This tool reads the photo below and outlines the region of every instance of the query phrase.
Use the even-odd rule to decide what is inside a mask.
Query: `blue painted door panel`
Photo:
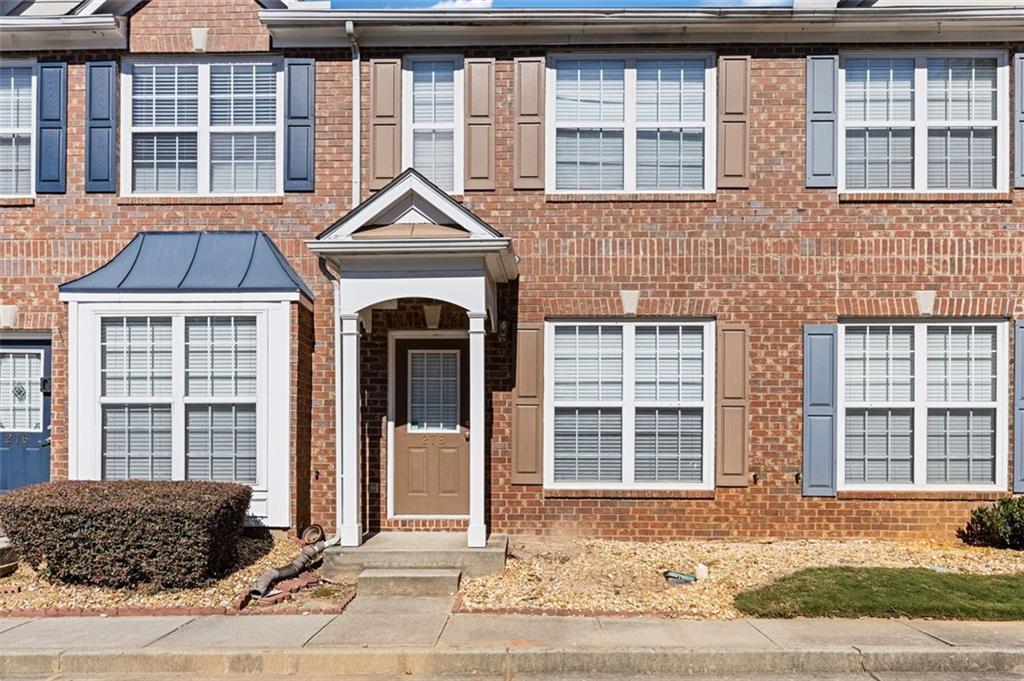
[[[16,341],[0,341],[0,493],[27,485],[48,481],[50,477],[50,434],[51,400],[48,387],[51,369],[51,347],[49,341],[20,340]]]

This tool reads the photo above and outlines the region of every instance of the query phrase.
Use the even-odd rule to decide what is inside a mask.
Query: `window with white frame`
[[[847,190],[944,191],[982,191],[1005,190],[1009,148],[1006,113],[1008,82],[1006,55],[998,53],[963,54],[931,53],[884,56],[849,54],[842,58],[843,98],[843,187]]]
[[[403,166],[416,169],[441,188],[452,193],[462,193],[462,59],[457,57],[437,56],[414,56],[405,58],[403,81]]]
[[[549,324],[547,347],[546,421],[554,426],[545,431],[546,485],[553,487],[643,488],[710,487],[713,478],[714,368],[713,326],[712,322],[558,322]]]
[[[35,121],[34,104],[35,66],[27,65],[0,65],[0,196],[26,196],[33,194],[33,145]]]
[[[847,324],[841,326],[842,352],[840,410],[841,485],[849,489],[899,489],[984,486],[994,487],[1005,483],[1006,431],[996,426],[1006,420],[1006,344],[1004,323],[951,323]]]
[[[550,57],[549,70],[554,87],[549,88],[549,150],[549,176],[553,178],[553,192],[600,192],[631,191],[656,192],[707,191],[713,190],[713,152],[714,62],[710,56],[678,55],[594,58],[569,55]]]
[[[125,132],[122,174],[131,193],[142,194],[272,194],[281,192],[281,62],[263,59],[241,59],[228,61],[136,61],[127,65],[123,79]]]

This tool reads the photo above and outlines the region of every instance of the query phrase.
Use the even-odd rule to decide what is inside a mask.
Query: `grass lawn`
[[[825,567],[800,570],[764,587],[738,594],[735,598],[736,608],[747,615],[772,618],[813,617],[904,617],[961,620],[1024,620],[1024,573],[990,575],[940,573],[920,568],[869,568]]]

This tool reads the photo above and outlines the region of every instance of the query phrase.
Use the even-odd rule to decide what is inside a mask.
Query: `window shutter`
[[[716,379],[717,385],[716,446],[716,485],[723,487],[747,487],[749,436],[749,329],[744,325],[721,325],[718,330]]]
[[[808,187],[834,188],[838,186],[837,159],[838,129],[838,56],[834,55],[807,56],[806,109],[806,183]]]
[[[516,365],[515,370],[516,382],[513,394],[514,408],[512,430],[512,465],[511,480],[513,484],[543,484],[543,404],[542,397],[543,375],[543,324],[520,324],[516,335]]]
[[[1014,384],[1014,448],[1013,493],[1024,493],[1024,321],[1018,319],[1015,323],[1015,332],[1014,341],[1015,345]]]
[[[464,61],[465,85],[465,172],[464,188],[468,190],[485,190],[494,189],[495,160],[494,155],[494,74],[495,59],[491,58],[471,58]]]
[[[836,465],[837,461],[837,337],[838,327],[834,325],[804,325],[804,377],[803,492],[805,496],[835,496],[837,489]]]
[[[1016,147],[1015,160],[1015,187],[1024,189],[1024,54],[1017,54],[1014,59],[1015,83],[1015,117],[1014,134]]]
[[[116,137],[117,65],[116,61],[99,61],[86,63],[86,127],[85,192],[116,192]]]
[[[718,79],[718,171],[717,186],[724,188],[748,188],[750,179],[750,132],[749,128],[750,90],[750,74],[751,58],[747,56],[728,56],[719,58]]]
[[[313,191],[315,174],[314,166],[315,106],[315,59],[286,59],[284,63],[285,81],[285,114],[284,191]]]
[[[36,192],[41,193],[64,193],[66,189],[66,140],[67,118],[67,64],[63,62],[39,62],[38,82],[37,139],[37,171]]]
[[[515,92],[514,166],[513,187],[519,189],[543,189],[545,184],[544,174],[545,156],[544,105],[545,95],[545,73],[546,63],[544,57],[515,58],[514,88]]]
[[[370,111],[371,121],[370,144],[370,176],[368,185],[370,189],[380,189],[400,173],[401,166],[402,64],[400,59],[376,59],[370,61]]]

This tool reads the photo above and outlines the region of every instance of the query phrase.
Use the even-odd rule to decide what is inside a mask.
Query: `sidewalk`
[[[408,599],[358,596],[341,615],[0,619],[0,678],[18,675],[187,673],[206,677],[242,673],[332,675],[482,674],[508,678],[520,675],[575,674],[683,675],[924,672],[1024,674],[1024,623],[965,623],[907,620],[783,620],[695,621],[593,617],[543,617],[515,615],[450,614],[450,599]]]

